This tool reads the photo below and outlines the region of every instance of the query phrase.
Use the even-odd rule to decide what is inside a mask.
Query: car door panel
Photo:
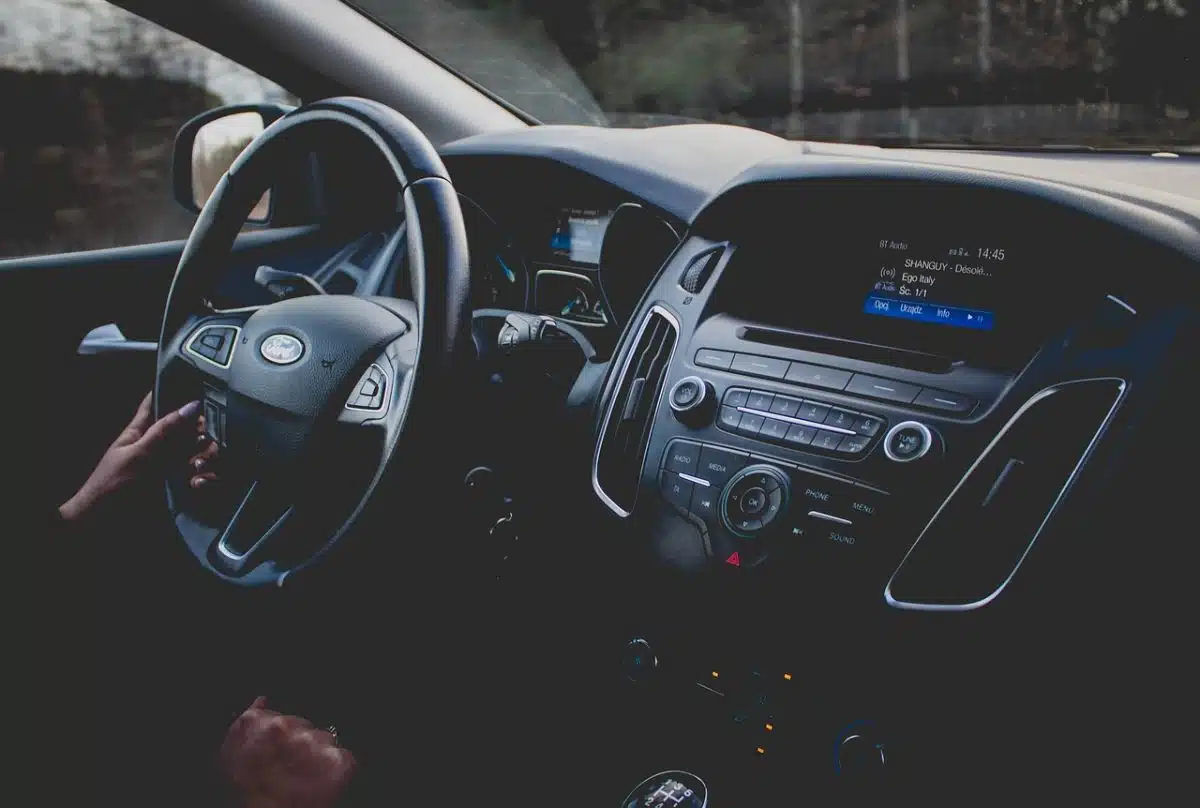
[[[0,409],[11,429],[10,456],[33,458],[32,463],[50,474],[42,483],[57,497],[75,487],[129,418],[138,401],[152,385],[162,307],[185,242],[175,241],[129,247],[0,261],[0,334],[8,347],[6,381]],[[253,285],[254,269],[263,264],[295,271],[312,271],[344,245],[344,241],[311,226],[244,232],[236,241],[230,263],[216,272],[223,287],[249,295],[266,293]],[[55,462],[44,463],[49,448]]]

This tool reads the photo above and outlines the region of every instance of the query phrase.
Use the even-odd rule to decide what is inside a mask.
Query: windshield
[[[745,125],[790,138],[888,144],[1076,145],[1103,148],[1168,148],[1200,143],[1200,0],[551,0],[354,0],[352,4],[427,53],[540,122],[642,127],[698,120]]]

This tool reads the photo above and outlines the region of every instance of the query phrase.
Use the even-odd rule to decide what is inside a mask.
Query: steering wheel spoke
[[[210,560],[215,566],[233,575],[240,574],[263,560],[273,550],[277,552],[286,541],[290,521],[294,511],[295,490],[279,480],[264,480],[252,483],[223,530],[212,544]]]

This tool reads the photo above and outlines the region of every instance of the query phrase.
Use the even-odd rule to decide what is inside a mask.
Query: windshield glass
[[[1200,0],[414,0],[354,0],[354,5],[414,45],[539,121],[637,127],[699,120],[746,125],[791,138],[891,144],[1085,145],[1103,148],[1187,146],[1200,142]]]

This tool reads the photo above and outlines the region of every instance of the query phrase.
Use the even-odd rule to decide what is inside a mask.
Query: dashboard
[[[616,695],[580,685],[580,698],[602,700],[625,741],[612,759],[640,776],[691,761],[711,790],[748,802],[803,780],[808,793],[870,782],[917,785],[924,796],[982,782],[1081,784],[1099,767],[1141,773],[1157,765],[1157,751],[1143,745],[1176,715],[1177,638],[1187,625],[1188,564],[1173,563],[1190,528],[1190,465],[1198,443],[1186,409],[1200,333],[1200,168],[1194,160],[1102,155],[1026,156],[795,144],[745,128],[699,125],[635,131],[550,126],[464,139],[441,149],[463,204],[472,258],[474,307],[542,314],[584,330],[598,349],[566,396],[569,413],[586,413],[584,458],[556,442],[553,472],[530,486],[550,508],[548,534],[587,557],[591,609],[606,615],[595,639],[599,670],[612,671]],[[319,264],[365,279],[394,235],[385,229],[330,249]],[[505,422],[508,455],[521,454],[522,430],[548,426],[538,418]],[[658,242],[622,222],[631,208],[671,236]],[[401,272],[389,288],[407,297]]]
[[[1138,739],[1156,728],[1155,713],[1109,699],[1097,710],[1098,694],[1154,679],[1116,649],[1142,648],[1130,615],[1183,615],[1175,579],[1148,556],[1129,554],[1129,537],[1169,531],[1175,517],[1152,505],[1183,494],[1186,478],[1165,471],[1196,444],[1192,433],[1161,439],[1196,357],[1200,203],[1179,189],[1200,189],[1197,164],[1179,160],[1170,176],[1150,158],[1112,157],[1126,181],[1133,158],[1147,163],[1143,185],[1106,179],[1105,157],[1058,161],[1004,155],[907,153],[783,142],[746,129],[688,126],[638,132],[549,127],[452,143],[444,152],[459,189],[504,215],[525,245],[534,311],[602,324],[589,293],[610,268],[597,265],[606,220],[623,198],[646,205],[679,229],[678,245],[655,261],[608,362],[582,377],[571,397],[590,402],[593,441],[577,523],[614,595],[601,605],[612,615],[611,658],[625,679],[626,756],[642,767],[693,760],[710,786],[752,800],[801,779],[809,790],[877,780],[918,785],[925,795],[983,781],[1077,783],[1099,764],[1137,768],[1148,754]],[[520,214],[496,198],[519,179],[540,176],[542,196]],[[668,727],[630,729],[665,711],[675,717]],[[601,189],[604,201],[562,191],[569,186]]]

